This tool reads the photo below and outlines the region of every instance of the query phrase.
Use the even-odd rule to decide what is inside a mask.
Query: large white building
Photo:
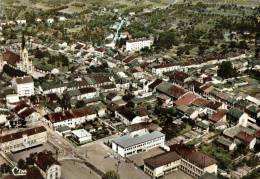
[[[34,95],[34,83],[32,77],[28,76],[23,76],[25,77],[19,77],[15,78],[12,80],[12,84],[16,92],[20,97],[23,96],[30,96]]]
[[[1,150],[5,152],[15,152],[29,148],[36,146],[41,145],[46,142],[47,142],[47,133],[46,129],[42,126],[38,127],[37,127],[25,130],[18,132],[0,136],[0,142]]]
[[[165,134],[162,133],[158,131],[154,131],[154,132],[142,135],[142,136],[133,137],[130,135],[125,135],[121,137],[117,138],[112,141],[112,149],[121,156],[124,157],[126,157],[137,154],[141,152],[144,152],[157,147],[164,147],[165,138]]]
[[[144,171],[148,174],[154,178],[162,177],[163,176],[169,173],[173,172],[177,170],[181,170],[191,176],[195,178],[199,178],[201,176],[206,173],[210,173],[216,175],[218,166],[217,165],[217,161],[202,153],[190,147],[188,147],[182,144],[178,144],[170,147],[172,151],[164,153],[144,160]]]
[[[136,39],[130,40],[126,42],[126,51],[132,52],[136,51],[140,51],[142,49],[146,47],[151,48],[152,44],[153,44],[153,40],[145,38],[139,38],[141,39]]]

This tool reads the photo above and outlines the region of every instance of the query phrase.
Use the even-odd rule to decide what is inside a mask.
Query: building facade
[[[165,138],[165,134],[162,133],[158,131],[154,131],[154,132],[146,134],[141,136],[133,137],[129,135],[125,135],[116,139],[112,141],[112,149],[121,156],[124,157],[126,157],[137,154],[141,152],[144,152],[157,147],[164,147]]]
[[[139,51],[144,48],[147,47],[147,48],[151,48],[152,44],[153,44],[153,40],[145,38],[140,38],[142,39],[136,39],[130,40],[126,42],[126,51],[132,52],[137,51]]]
[[[8,134],[6,135],[2,135],[0,138],[0,142],[1,149],[5,152],[15,152],[29,148],[40,145],[45,144],[43,143],[47,142],[47,133],[46,129],[42,126],[34,128],[33,128],[22,131],[15,133]]]
[[[217,161],[202,153],[181,144],[177,145],[171,146],[171,151],[169,152],[164,153],[144,160],[144,171],[151,176],[151,177],[156,178],[163,176],[169,173],[177,170],[181,170],[191,176],[195,178],[199,178],[201,176],[206,173],[211,173],[215,175],[217,174]]]
[[[19,96],[19,97],[24,96],[30,96],[34,95],[34,83],[32,77],[28,76],[24,76],[26,77],[18,77],[14,79],[13,78],[12,84],[16,92]]]

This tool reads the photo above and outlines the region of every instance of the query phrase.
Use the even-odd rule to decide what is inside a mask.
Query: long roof
[[[181,144],[178,144],[170,146],[171,151],[175,151],[178,154],[183,158],[188,161],[194,164],[198,167],[200,168],[204,168],[212,165],[217,163],[217,161],[216,160],[201,152],[191,147],[186,146],[186,145]]]
[[[115,143],[123,148],[125,148],[139,144],[158,138],[163,137],[166,135],[158,131],[154,131],[154,132],[142,135],[143,136],[134,137],[128,136],[130,135],[125,135],[121,137],[115,139],[111,142]]]
[[[9,134],[0,136],[0,142],[2,143],[7,142],[18,139],[22,138],[24,134],[25,135],[29,136],[44,132],[46,131],[45,127],[41,126],[39,127],[37,127],[29,129],[22,131],[21,131],[14,133]]]
[[[145,159],[144,161],[145,165],[149,166],[150,168],[155,169],[161,166],[166,165],[181,159],[182,157],[178,155],[175,151],[170,151],[172,152],[168,152],[160,154],[150,158]]]

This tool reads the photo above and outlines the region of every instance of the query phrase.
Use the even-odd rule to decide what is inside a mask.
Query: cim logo
[[[13,175],[16,176],[23,176],[27,174],[27,170],[23,170],[18,168],[19,167],[14,167],[12,170]]]

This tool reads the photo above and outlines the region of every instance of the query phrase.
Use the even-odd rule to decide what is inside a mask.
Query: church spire
[[[22,51],[25,47],[25,41],[24,32],[22,32],[22,43],[21,45]]]

